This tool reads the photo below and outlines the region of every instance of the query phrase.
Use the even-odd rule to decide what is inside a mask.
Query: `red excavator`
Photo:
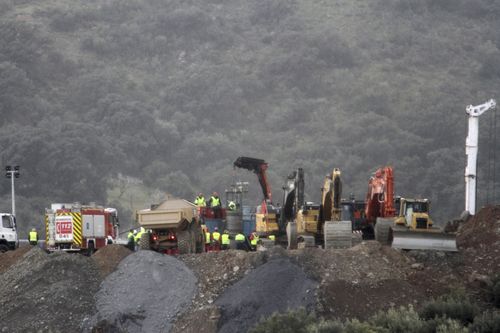
[[[456,242],[456,235],[452,233],[446,233],[442,229],[433,226],[433,222],[429,215],[429,199],[394,198],[394,185],[393,170],[391,166],[386,166],[377,170],[370,179],[366,199],[365,213],[368,224],[374,226],[375,239],[383,244],[391,244],[393,248],[424,250],[453,251],[457,251]]]
[[[238,157],[236,161],[233,163],[234,167],[247,169],[254,172],[257,176],[263,193],[264,198],[255,215],[256,217],[256,231],[260,236],[279,235],[280,230],[277,217],[276,210],[272,204],[272,197],[271,188],[267,180],[266,171],[269,165],[264,160],[250,157]]]
[[[386,166],[377,170],[369,180],[368,189],[366,197],[365,214],[367,223],[374,229],[375,239],[384,244],[388,244],[390,241],[390,228],[394,223],[395,213],[396,211],[394,207],[394,185],[393,170],[391,166]]]

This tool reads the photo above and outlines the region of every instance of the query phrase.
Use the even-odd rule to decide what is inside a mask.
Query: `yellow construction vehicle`
[[[288,243],[290,248],[316,246],[316,244],[322,244],[326,248],[339,248],[350,247],[352,243],[352,225],[351,221],[341,221],[342,206],[341,205],[341,190],[340,169],[335,169],[326,176],[322,190],[322,197],[321,204],[315,204],[311,202],[304,202],[304,188],[303,170],[300,168],[289,177],[289,185],[290,191],[284,205],[284,216],[290,219],[287,224],[287,233]]]
[[[429,214],[430,203],[428,199],[420,199],[397,197],[394,199],[396,210],[396,216],[392,230],[392,248],[426,250],[451,251],[458,251],[456,243],[456,235],[453,233],[446,233],[440,228],[434,226]]]

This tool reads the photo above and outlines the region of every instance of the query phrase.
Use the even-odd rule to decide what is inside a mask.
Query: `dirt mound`
[[[97,291],[101,280],[96,266],[90,258],[79,255],[60,253],[48,255],[41,248],[33,247],[21,258],[0,276],[0,331],[5,332],[77,332],[81,330],[80,326],[85,317],[89,316],[95,311],[93,294]]]
[[[479,248],[495,246],[496,247],[500,247],[500,206],[488,206],[483,208],[475,215],[466,222],[459,230],[457,237],[457,244],[461,249],[472,248]]]
[[[221,310],[221,317],[219,323],[219,333],[232,332],[245,332],[257,323],[261,318],[265,318],[276,312],[284,312],[302,307],[310,310],[314,308],[316,301],[316,291],[317,283],[307,277],[300,267],[292,263],[287,257],[276,257],[252,271],[242,279],[229,288],[214,302]]]
[[[6,270],[15,263],[25,254],[33,247],[30,246],[23,246],[13,251],[9,251],[2,253],[0,253],[0,273],[4,272]]]
[[[96,263],[100,271],[102,277],[104,278],[114,271],[117,267],[120,262],[127,256],[132,253],[129,249],[121,245],[112,244],[100,249],[91,257]]]
[[[89,331],[93,325],[105,331],[126,332],[168,332],[172,322],[178,314],[184,312],[191,303],[196,291],[196,276],[188,269],[184,263],[173,257],[150,251],[139,251],[128,256],[120,262],[116,271],[110,274],[103,282],[96,296],[96,305],[98,312],[86,326],[84,331]]]
[[[421,303],[426,299],[424,294],[417,288],[406,281],[402,280],[397,280],[389,279],[375,282],[377,283],[361,282],[356,282],[341,280],[332,281],[323,285],[320,293],[319,302],[322,306],[318,312],[321,316],[329,319],[340,318],[351,318],[366,319],[380,310],[385,310],[391,307],[404,306],[411,304],[417,305]]]

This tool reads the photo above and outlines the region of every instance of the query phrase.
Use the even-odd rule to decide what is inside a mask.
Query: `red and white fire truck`
[[[46,209],[45,217],[46,239],[46,249],[49,251],[81,251],[92,253],[96,250],[115,240],[118,234],[118,217],[117,210],[113,208],[106,208],[94,204],[82,205],[78,203],[68,204],[53,203],[50,209]]]

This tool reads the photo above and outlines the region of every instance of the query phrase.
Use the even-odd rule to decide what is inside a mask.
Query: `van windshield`
[[[12,221],[9,216],[2,216],[2,227],[5,228],[13,228],[13,226]]]

